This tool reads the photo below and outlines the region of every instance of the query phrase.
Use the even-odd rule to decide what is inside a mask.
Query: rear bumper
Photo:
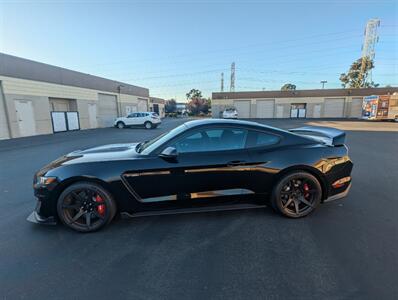
[[[325,203],[340,199],[346,197],[349,192],[351,187],[351,182],[346,189],[342,192],[329,197],[323,201]]]

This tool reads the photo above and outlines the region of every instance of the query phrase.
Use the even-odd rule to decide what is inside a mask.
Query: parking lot
[[[274,213],[271,208],[252,210],[146,217],[131,219],[119,219],[104,230],[91,234],[79,234],[60,226],[49,227],[30,224],[25,220],[35,205],[32,190],[32,174],[43,165],[65,153],[102,144],[139,141],[151,138],[186,121],[186,119],[170,119],[164,121],[161,127],[156,130],[107,128],[0,141],[0,298],[9,299],[21,298],[36,299],[109,298],[152,299],[373,299],[398,299],[397,275],[398,267],[398,123],[339,120],[259,120],[272,126],[291,128],[305,124],[333,126],[347,131],[347,142],[354,165],[352,189],[347,198],[322,205],[315,213],[306,218],[295,220],[284,218]]]

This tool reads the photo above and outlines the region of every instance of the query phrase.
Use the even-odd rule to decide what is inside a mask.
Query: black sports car
[[[34,177],[34,193],[38,200],[36,208],[27,220],[39,223],[55,224],[58,220],[74,230],[85,232],[95,231],[111,222],[117,213],[133,216],[187,212],[222,210],[262,207],[269,201],[274,209],[286,216],[296,218],[308,215],[321,203],[343,197],[348,193],[351,183],[350,175],[353,165],[348,156],[348,148],[344,145],[345,133],[337,129],[322,127],[303,127],[287,131],[252,122],[231,120],[211,120],[207,119],[188,122],[152,140],[139,143],[110,145],[75,151],[54,161],[37,172]]]

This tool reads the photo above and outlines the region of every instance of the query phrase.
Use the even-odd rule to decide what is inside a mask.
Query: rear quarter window
[[[270,146],[275,145],[279,143],[281,139],[279,136],[269,133],[257,131],[251,131],[250,134],[249,148],[266,146]]]

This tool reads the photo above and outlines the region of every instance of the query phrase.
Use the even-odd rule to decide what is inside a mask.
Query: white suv
[[[149,129],[156,128],[160,123],[161,125],[161,120],[159,116],[154,112],[134,112],[136,113],[132,113],[125,117],[120,117],[115,119],[114,124],[114,126],[120,129],[130,126],[143,126],[147,129]]]
[[[226,108],[222,114],[222,117],[225,119],[237,119],[238,117],[238,113],[236,109],[234,108],[227,108],[227,110]]]

